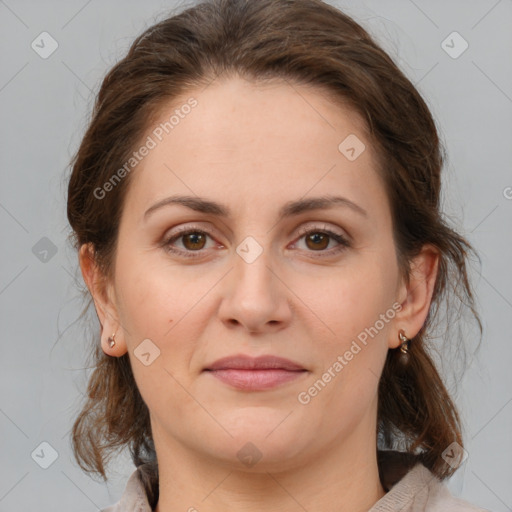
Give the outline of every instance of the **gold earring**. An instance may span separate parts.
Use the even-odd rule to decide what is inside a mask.
[[[401,342],[400,349],[403,354],[408,354],[409,350],[409,343],[410,341],[405,334],[404,330],[402,329],[398,332],[398,336]]]
[[[410,341],[405,334],[405,332],[401,329],[398,334],[399,339],[401,343],[400,347],[399,358],[400,363],[406,366],[410,359],[410,355],[409,350]]]
[[[110,349],[111,348],[113,348],[115,344],[115,335],[116,335],[115,333],[111,335],[113,336],[109,336],[108,341]]]

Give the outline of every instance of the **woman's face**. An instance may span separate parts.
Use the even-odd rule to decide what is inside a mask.
[[[184,450],[228,464],[266,469],[290,467],[332,449],[374,442],[378,383],[388,348],[397,346],[397,313],[404,298],[392,233],[391,213],[383,183],[377,174],[374,154],[362,130],[362,121],[352,112],[335,105],[317,90],[283,82],[258,86],[234,77],[188,93],[164,110],[142,139],[148,150],[139,151],[140,162],[133,171],[120,224],[114,274],[110,290],[118,340],[128,351],[136,382],[149,409],[157,450]],[[294,370],[279,360],[269,360],[271,368],[248,369],[252,360],[213,364],[221,359],[240,356],[285,358],[297,364]],[[168,199],[187,196],[188,206]],[[319,199],[343,198],[313,207]]]

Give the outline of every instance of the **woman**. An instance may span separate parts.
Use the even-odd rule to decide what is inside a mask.
[[[354,20],[318,0],[210,0],[148,28],[104,79],[90,124],[74,160],[69,186],[68,214],[84,280],[92,296],[101,328],[86,402],[72,429],[75,455],[83,469],[105,475],[105,464],[115,450],[128,446],[137,469],[130,478],[120,502],[106,511],[351,510],[355,511],[480,510],[450,495],[442,481],[461,465],[465,455],[457,411],[428,353],[427,338],[436,323],[440,304],[454,292],[466,302],[479,323],[465,264],[471,246],[443,221],[439,201],[443,155],[432,116],[418,92],[387,55]]]

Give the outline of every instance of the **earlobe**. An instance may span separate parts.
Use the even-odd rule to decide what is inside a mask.
[[[401,297],[405,297],[401,304],[401,309],[395,318],[397,328],[403,330],[409,339],[413,339],[421,329],[425,322],[429,311],[437,277],[439,261],[439,251],[433,246],[427,245],[422,248],[420,253],[411,261],[411,267],[408,283],[404,282],[400,290]],[[390,348],[397,348],[400,344],[399,336],[395,336],[390,343]]]
[[[102,332],[102,348],[105,354],[115,357],[119,357],[123,355],[128,351],[124,342],[116,337],[117,332],[113,332],[107,336]]]

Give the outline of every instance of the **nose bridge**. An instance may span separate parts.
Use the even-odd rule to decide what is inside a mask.
[[[264,246],[251,237],[249,237],[239,244],[234,255],[234,268],[231,273],[229,285],[225,291],[220,312],[224,321],[243,325],[251,331],[258,331],[270,325],[280,324],[288,320],[290,313],[287,300],[286,291],[274,273],[273,255],[268,245]]]
[[[275,284],[272,278],[273,274],[270,270],[272,263],[269,249],[267,249],[253,260],[245,260],[242,256],[238,256],[235,261],[235,271],[236,287],[238,291],[242,292],[244,296],[248,297],[252,295],[258,295],[262,294],[266,296],[272,295],[272,289]]]
[[[235,259],[235,268],[233,273],[234,285],[234,294],[243,306],[263,309],[275,296],[274,290],[275,286],[275,277],[270,269],[272,265],[272,258],[271,251],[267,245],[264,249],[258,244],[261,249],[258,250],[253,241],[247,241],[240,244],[237,248],[237,255]]]

